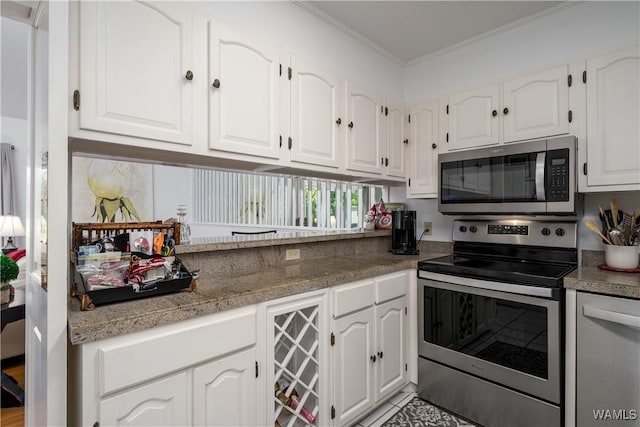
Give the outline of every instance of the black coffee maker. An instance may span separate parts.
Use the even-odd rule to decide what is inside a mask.
[[[415,235],[416,225],[416,211],[392,211],[392,248],[391,252],[394,254],[407,255],[415,255],[419,254],[416,245],[416,239]]]

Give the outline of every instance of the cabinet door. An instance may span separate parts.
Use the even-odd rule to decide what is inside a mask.
[[[448,149],[453,150],[470,148],[489,145],[499,144],[500,117],[498,113],[500,88],[498,84],[485,87],[476,89],[451,96],[449,100],[449,130]]]
[[[245,410],[256,407],[256,379],[255,372],[256,350],[255,346],[246,350],[229,355],[194,368],[193,375],[194,390],[193,394],[194,424],[210,426],[252,426],[257,425],[256,410]]]
[[[340,129],[345,126],[342,110],[344,92],[340,88],[340,81],[338,77],[318,66],[297,57],[292,57],[291,101],[291,133],[292,137],[291,160],[293,161],[333,167],[338,167],[338,157],[336,151],[337,139],[340,134]]]
[[[392,101],[388,103],[386,112],[386,154],[385,163],[387,175],[397,177],[404,178],[406,174],[405,171],[405,150],[406,145],[404,144],[405,136],[404,129],[406,117],[404,103],[397,101]]]
[[[187,374],[183,372],[176,375],[150,382],[100,401],[100,425],[109,426],[115,425],[138,426],[164,426],[187,425],[187,398],[188,394],[187,379]]]
[[[503,99],[502,108],[499,112],[503,117],[503,141],[509,142],[563,134],[567,134],[569,130],[568,112],[569,108],[569,89],[567,81],[568,67],[564,65],[553,69],[505,82],[503,86]]]
[[[83,129],[191,145],[192,119],[192,80],[187,79],[187,71],[191,69],[192,51],[192,24],[191,11],[181,5],[163,2],[118,1],[114,2],[81,2],[80,7],[80,96],[81,104],[79,126]],[[195,75],[193,79],[206,78]]]
[[[336,340],[334,348],[334,379],[336,419],[336,425],[349,425],[351,421],[371,408],[374,403],[372,357],[375,353],[373,345],[374,311],[373,306],[364,310],[337,319],[334,324]]]
[[[376,350],[377,360],[375,364],[376,368],[376,402],[384,398],[406,383],[405,357],[406,345],[406,329],[405,298],[403,297],[388,302],[375,307],[376,323]]]
[[[280,109],[280,64],[279,51],[270,45],[214,21],[209,21],[209,115],[209,147],[213,149],[272,158],[279,158]]]
[[[640,114],[640,48],[637,46],[630,48],[587,59],[587,161],[588,165],[587,186],[598,191],[605,190],[601,186],[633,185],[637,190],[640,183],[640,128],[638,121]]]
[[[437,196],[438,187],[438,110],[436,101],[433,101],[412,106],[410,112],[411,116],[409,146],[410,153],[409,158],[409,168],[407,186],[407,197],[426,196]]]
[[[347,169],[364,172],[381,173],[384,162],[381,137],[384,114],[381,110],[382,106],[380,97],[371,91],[348,82],[347,87]]]

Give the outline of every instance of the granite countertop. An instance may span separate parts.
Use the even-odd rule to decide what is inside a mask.
[[[189,244],[176,245],[176,255],[192,253],[254,248],[283,245],[291,245],[299,243],[309,244],[321,242],[337,241],[353,239],[372,238],[391,236],[391,230],[377,230],[375,231],[352,231],[348,232],[340,231],[311,231],[289,232],[280,232],[272,234],[243,235],[204,237],[192,238]]]
[[[196,293],[183,292],[96,307],[93,311],[81,311],[79,300],[70,297],[68,304],[68,336],[71,343],[75,345],[148,329],[157,326],[165,325],[205,315],[301,293],[330,287],[406,269],[415,269],[418,261],[444,255],[440,253],[424,253],[419,256],[401,256],[383,252],[375,252],[366,256],[360,255],[331,257],[288,263],[284,265],[222,275],[206,279],[198,279]]]
[[[596,266],[582,266],[564,278],[564,286],[565,288],[604,294],[610,296],[640,299],[640,273],[633,273],[606,271],[601,269]]]

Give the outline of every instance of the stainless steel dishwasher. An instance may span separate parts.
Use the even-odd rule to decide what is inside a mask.
[[[602,426],[607,425],[640,426],[640,300],[613,297],[577,292],[577,342],[576,403],[577,407],[576,426]]]

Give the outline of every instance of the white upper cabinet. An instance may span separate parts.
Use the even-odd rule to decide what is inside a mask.
[[[590,58],[586,60],[587,112],[587,191],[623,190],[628,189],[637,191],[640,187],[640,46],[629,48]]]
[[[371,90],[359,86],[349,80],[347,84],[347,115],[346,119],[347,149],[347,169],[356,171],[380,174],[383,168],[384,156],[382,146],[382,121],[385,117],[381,98]]]
[[[433,197],[437,195],[438,189],[438,154],[439,150],[438,143],[438,105],[437,100],[425,103],[414,105],[410,108],[410,133],[408,145],[409,151],[408,162],[407,197]]]
[[[292,144],[290,157],[292,161],[333,167],[339,167],[339,160],[337,153],[338,140],[342,128],[346,127],[343,110],[344,102],[344,93],[341,80],[334,74],[312,63],[297,57],[291,57],[291,130]]]
[[[500,140],[499,135],[500,128],[498,114],[500,95],[500,85],[492,85],[452,95],[449,99],[449,122],[448,149],[453,150],[472,148],[482,146],[498,144]]]
[[[503,84],[503,97],[502,108],[499,113],[503,116],[503,141],[508,142],[518,141],[569,133],[569,121],[568,117],[569,105],[568,67],[564,65],[556,68],[520,78],[508,81]]]
[[[406,116],[404,103],[399,101],[388,101],[385,108],[386,124],[386,151],[385,164],[387,176],[392,176],[401,178],[405,178],[405,153],[406,149],[405,138],[405,128]]]
[[[448,133],[446,139],[446,150],[467,149],[564,134],[568,134],[572,115],[569,109],[568,65],[563,65],[551,69],[506,81],[500,84],[495,84],[459,93],[449,97],[448,110]]]
[[[208,24],[209,40],[209,148],[213,149],[269,158],[279,158],[280,116],[281,89],[280,84],[280,53],[277,48],[210,19]]]
[[[192,144],[192,114],[193,80],[207,77],[193,73],[192,67],[192,17],[190,9],[174,3],[126,1],[108,2],[91,2],[80,3],[79,94],[76,99],[80,103],[78,127],[83,130],[95,131],[182,144]]]

